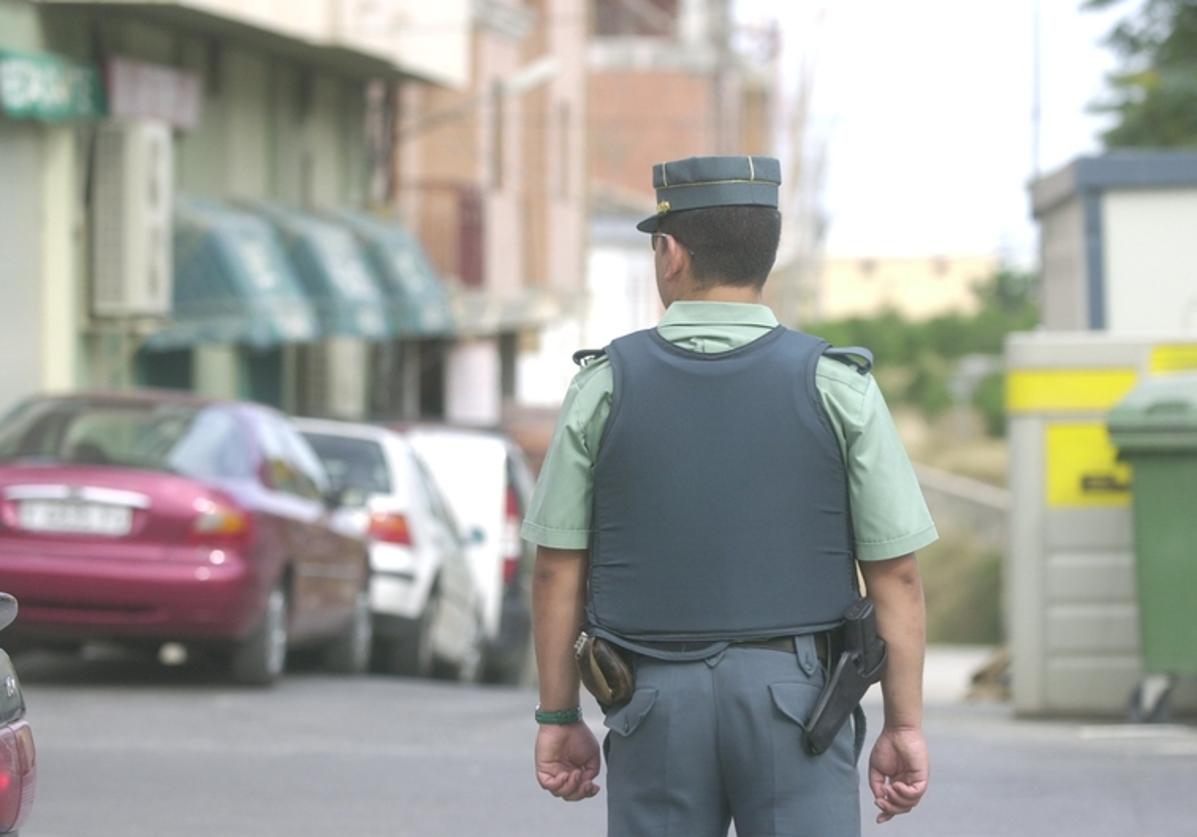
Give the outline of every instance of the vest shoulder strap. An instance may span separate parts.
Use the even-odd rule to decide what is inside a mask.
[[[607,355],[607,349],[582,349],[573,353],[572,359],[577,366],[585,368],[589,363]]]
[[[862,375],[869,373],[872,369],[874,364],[874,356],[869,349],[862,347],[828,347],[823,354],[840,362],[853,367]]]

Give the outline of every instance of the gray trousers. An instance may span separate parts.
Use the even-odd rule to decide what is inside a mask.
[[[636,690],[631,700],[607,713],[608,736],[604,746],[607,758],[608,837],[725,837],[733,820],[738,837],[852,837],[860,834],[859,782],[851,723],[845,725],[830,750],[814,758],[803,750],[803,728],[826,677],[810,637],[798,637],[794,655],[768,649],[733,646],[709,660],[685,663],[636,658]]]

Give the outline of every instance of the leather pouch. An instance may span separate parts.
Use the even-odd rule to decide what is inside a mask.
[[[581,682],[596,699],[604,711],[610,707],[627,701],[635,691],[635,677],[634,670],[620,649],[612,643],[582,631],[575,644],[575,657]]]

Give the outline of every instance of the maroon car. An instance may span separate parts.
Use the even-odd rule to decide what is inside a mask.
[[[35,398],[24,403],[0,422],[0,578],[21,603],[21,621],[13,630],[14,641],[68,643],[99,639],[153,646],[170,641],[226,653],[235,679],[265,685],[280,676],[288,647],[321,645],[329,668],[356,673],[367,665],[370,647],[367,547],[339,524],[326,475],[311,448],[280,413],[260,405],[207,401],[176,393],[136,392]]]

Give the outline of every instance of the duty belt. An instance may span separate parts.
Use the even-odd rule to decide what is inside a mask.
[[[757,648],[778,651],[786,653],[795,653],[795,636],[780,636],[761,640],[753,640],[731,643],[732,647]],[[828,648],[830,635],[826,632],[811,635],[814,640],[817,655],[821,663],[826,665],[829,657]]]

